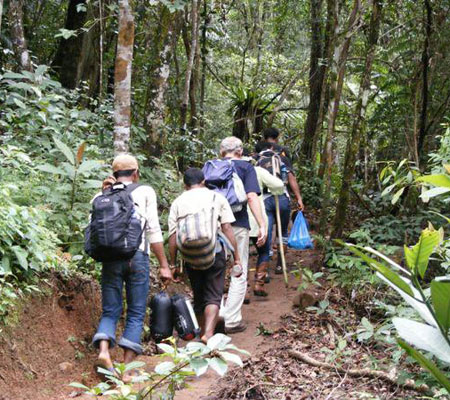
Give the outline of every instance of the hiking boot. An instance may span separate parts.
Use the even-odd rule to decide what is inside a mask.
[[[264,281],[266,284],[270,283],[271,279],[269,273],[269,271],[267,271]]]
[[[277,274],[278,275],[283,274],[282,266],[281,265],[277,265],[275,268],[275,274]]]
[[[246,330],[247,328],[247,324],[245,321],[241,321],[237,326],[231,327],[226,327],[225,325],[225,334],[232,334],[242,332]]]

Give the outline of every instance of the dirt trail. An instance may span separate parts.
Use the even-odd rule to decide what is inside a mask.
[[[98,286],[89,280],[71,280],[67,282],[58,277],[49,281],[50,295],[33,297],[23,305],[23,309],[18,314],[18,325],[13,329],[0,335],[0,400],[22,399],[27,400],[69,399],[75,397],[80,400],[88,400],[93,397],[82,395],[67,384],[71,382],[81,382],[92,387],[99,382],[92,368],[96,355],[89,344],[97,325],[100,313],[100,294]],[[268,330],[276,330],[280,325],[280,316],[290,313],[292,309],[292,301],[298,282],[291,276],[290,287],[286,288],[281,275],[272,275],[272,282],[266,286],[270,296],[264,300],[251,296],[251,304],[243,306],[243,315],[249,326],[245,332],[232,335],[233,344],[250,352],[252,360],[273,345],[275,339],[269,336],[257,335],[257,327],[261,324]],[[210,391],[216,388],[220,378],[213,370],[201,377],[189,379],[189,386],[177,393],[176,400],[191,400],[205,398]],[[301,257],[306,259],[308,264],[314,260],[313,254],[290,251],[288,257],[288,265],[292,268]],[[163,360],[155,356],[142,356],[138,358],[146,363],[146,369],[150,371]],[[112,356],[120,360],[121,352],[114,348]],[[254,267],[255,261],[253,256],[249,265]],[[249,274],[253,280],[254,271]]]
[[[271,346],[271,340],[262,335],[257,335],[257,328],[261,323],[267,330],[275,330],[279,324],[280,316],[289,313],[292,308],[292,298],[295,294],[298,283],[295,279],[290,278],[290,284],[288,288],[285,287],[282,275],[272,275],[271,283],[265,286],[270,296],[262,300],[252,295],[250,305],[243,305],[243,316],[248,325],[247,331],[231,335],[233,344],[242,349],[249,351],[252,357],[257,357],[262,352]],[[182,390],[178,392],[175,398],[177,400],[187,400],[200,399],[204,396],[207,396],[208,392],[215,387],[219,378],[217,374],[213,371],[208,371],[208,373],[199,378],[195,378],[190,381],[190,387]],[[292,252],[288,260],[294,260],[299,257]],[[251,272],[252,276],[255,272]]]

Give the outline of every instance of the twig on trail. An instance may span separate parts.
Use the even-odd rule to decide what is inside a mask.
[[[417,386],[413,381],[409,380],[402,384],[398,382],[396,378],[383,371],[376,370],[372,370],[368,368],[354,369],[350,369],[346,370],[342,367],[336,366],[314,359],[306,354],[293,350],[288,350],[288,355],[294,358],[316,367],[329,369],[345,373],[353,377],[370,377],[380,379],[393,385],[423,393],[429,392],[429,387],[424,384]]]
[[[330,338],[330,345],[333,347],[335,347],[335,333],[331,324],[329,323],[331,322],[327,322],[327,327]]]
[[[332,394],[340,387],[341,387],[344,382],[346,379],[348,375],[347,371],[344,376],[337,386],[335,386],[325,399],[326,400],[328,400],[332,398]]]

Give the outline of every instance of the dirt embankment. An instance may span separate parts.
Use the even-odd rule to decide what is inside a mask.
[[[48,283],[41,287],[46,294],[30,297],[23,302],[17,326],[4,328],[0,340],[0,400],[32,399],[37,400],[63,398],[70,390],[66,385],[73,381],[82,381],[90,384],[94,382],[94,376],[90,373],[95,355],[90,348],[90,341],[95,330],[100,313],[101,299],[98,285],[89,279],[75,278],[68,280],[57,275],[48,278]]]

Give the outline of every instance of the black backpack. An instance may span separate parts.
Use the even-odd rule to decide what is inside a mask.
[[[288,170],[286,165],[283,161],[283,159],[278,152],[268,149],[270,150],[265,150],[259,153],[256,159],[257,161],[257,166],[261,167],[265,169],[273,175],[274,163],[278,163],[279,168],[276,172],[276,176],[283,181],[286,187],[288,180]]]
[[[131,197],[131,192],[140,186],[136,184],[125,185],[120,183],[107,189],[100,195],[94,199],[91,214],[91,220],[85,232],[85,252],[97,261],[102,262],[131,259],[139,248],[146,223],[142,228],[141,220],[139,216],[136,212],[134,203]]]

